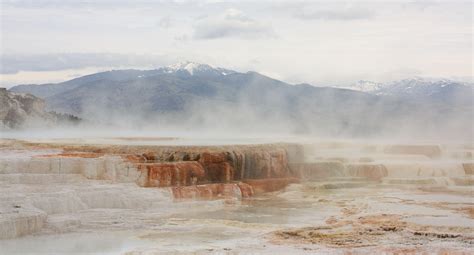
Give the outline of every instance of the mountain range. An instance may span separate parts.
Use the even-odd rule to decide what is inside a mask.
[[[474,84],[466,82],[460,82],[447,79],[428,79],[420,77],[413,77],[415,78],[398,80],[386,83],[381,83],[362,80],[343,88],[365,92],[378,95],[388,95],[402,97],[428,97],[447,96],[452,93],[461,92],[470,92]]]
[[[87,120],[116,125],[169,127],[199,129],[212,129],[309,133],[344,135],[370,135],[386,133],[420,132],[435,135],[448,131],[467,133],[472,127],[472,85],[447,80],[437,81],[427,81],[418,78],[385,84],[361,82],[350,88],[317,87],[306,84],[293,85],[266,76],[256,72],[239,72],[222,68],[217,68],[204,64],[185,62],[153,70],[118,70],[98,73],[55,84],[23,85],[12,87],[9,91],[28,93],[44,99],[49,110],[76,115]]]

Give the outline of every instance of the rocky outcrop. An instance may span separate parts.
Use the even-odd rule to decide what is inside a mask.
[[[43,100],[28,94],[18,94],[9,92],[4,88],[0,88],[0,119],[4,129],[5,127],[12,128],[17,128],[26,125],[31,125],[36,122],[52,122],[53,120],[52,116],[48,114],[44,111],[45,104]]]
[[[181,150],[161,152],[157,151],[151,151],[138,155],[127,156],[138,168],[141,174],[137,184],[144,187],[173,187],[173,194],[178,198],[204,198],[225,197],[235,193],[239,197],[247,197],[256,193],[276,191],[283,188],[290,183],[297,182],[296,175],[289,166],[288,148],[284,146],[237,146],[232,148],[223,148],[219,150],[206,148],[191,148],[191,150]]]
[[[66,114],[61,114],[53,112],[47,112],[45,109],[45,101],[39,98],[29,94],[15,93],[7,91],[5,88],[0,88],[0,129],[12,129],[45,126],[50,126],[58,124],[63,124],[67,123],[71,124],[79,122],[79,118]]]
[[[53,149],[60,148],[60,153],[38,155],[26,161],[10,161],[0,162],[0,172],[9,173],[16,170],[19,165],[25,165],[24,169],[30,174],[40,169],[45,173],[67,173],[71,181],[75,181],[72,175],[88,179],[109,180],[115,182],[135,182],[138,186],[152,188],[166,188],[171,190],[176,199],[195,198],[225,198],[230,197],[245,198],[259,193],[276,191],[282,189],[291,183],[298,182],[298,169],[291,167],[296,161],[301,160],[301,146],[290,144],[249,145],[227,146],[152,146],[92,145],[74,146],[50,144],[27,144],[28,147]],[[28,162],[37,161],[35,169],[30,168]],[[23,179],[16,182],[21,183]]]

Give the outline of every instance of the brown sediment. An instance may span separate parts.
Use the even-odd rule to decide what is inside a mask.
[[[204,170],[200,164],[193,161],[187,162],[177,162],[155,163],[139,163],[136,165],[144,178],[139,179],[139,185],[145,187],[161,187],[180,186],[193,185],[197,184],[198,180],[204,178],[205,176]]]
[[[349,216],[357,214],[359,212],[358,208],[354,207],[345,207],[341,209],[342,215],[347,216]]]
[[[324,245],[328,247],[344,247],[349,248],[373,246],[376,245],[377,238],[380,234],[374,231],[369,232],[362,235],[355,231],[344,231],[337,228],[327,227],[321,226],[323,227],[310,227],[299,229],[278,231],[274,232],[274,239],[270,241],[277,243],[297,242],[315,244]]]
[[[166,187],[189,186],[185,188],[173,189],[174,198],[185,198],[192,197],[203,198],[226,197],[230,194],[236,195],[238,193],[223,193],[216,187],[236,187],[240,189],[240,196],[245,198],[259,193],[276,191],[284,188],[290,183],[299,182],[293,171],[289,168],[287,152],[284,148],[266,146],[235,147],[228,151],[222,150],[194,148],[190,151],[178,150],[168,150],[161,153],[150,150],[140,155],[127,155],[122,157],[137,166],[138,170],[142,172],[142,176],[138,184],[145,187]],[[232,184],[229,186],[211,185],[213,184]]]
[[[213,183],[217,182],[226,183],[231,182],[233,179],[234,169],[230,164],[229,162],[223,162],[219,163],[214,163],[208,164],[204,166],[206,173],[207,178],[209,182],[213,182]]]
[[[327,226],[308,227],[295,229],[275,231],[269,237],[271,242],[279,244],[298,243],[306,243],[323,245],[328,247],[343,248],[355,248],[372,246],[378,250],[387,250],[398,249],[390,246],[428,244],[435,239],[456,239],[467,244],[472,242],[471,228],[467,227],[426,226],[402,221],[403,216],[394,214],[377,214],[375,215],[367,215],[355,218],[351,220],[347,219],[347,215],[344,216],[344,220],[338,220],[335,216],[330,217],[326,220]],[[390,237],[391,241],[389,248],[381,245],[381,240],[386,240]],[[419,246],[416,251],[421,251]]]
[[[199,156],[199,160],[198,162],[202,165],[206,172],[207,179],[211,182],[229,182],[233,180],[234,176],[234,169],[231,165],[231,160],[227,156],[226,152],[218,152],[214,153],[208,152],[204,152]]]
[[[254,188],[250,185],[246,183],[245,183],[240,182],[236,184],[239,186],[242,196],[242,198],[248,198],[254,195],[255,193]]]
[[[446,233],[428,232],[419,231],[415,231],[412,233],[416,236],[437,237],[435,238],[457,238],[462,236],[459,234]]]
[[[148,160],[142,155],[119,155],[121,156],[123,160],[133,163],[144,163]]]
[[[455,249],[445,248],[427,248],[418,246],[418,247],[411,248],[389,247],[382,247],[374,250],[375,253],[379,254],[402,255],[426,255],[430,254],[435,255],[472,255],[473,253],[468,251]],[[359,254],[365,254],[363,253],[356,253],[348,252],[344,255]]]
[[[358,218],[358,223],[363,225],[366,226],[370,226],[385,231],[399,231],[405,228],[408,225],[404,222],[400,220],[403,218],[399,215],[391,214],[381,214],[379,215],[375,215],[363,216]]]
[[[459,208],[458,211],[468,216],[469,218],[474,219],[474,207],[462,207],[464,208]]]
[[[474,163],[464,163],[462,164],[465,174],[468,175],[474,175]]]
[[[142,158],[143,157],[148,161],[152,161],[159,160],[159,157],[153,152],[145,152],[142,154]]]
[[[204,199],[227,198],[236,198],[249,197],[253,194],[252,187],[243,183],[235,183],[229,184],[217,183],[212,184],[198,185],[191,186],[175,187],[171,187],[171,191],[176,199]]]

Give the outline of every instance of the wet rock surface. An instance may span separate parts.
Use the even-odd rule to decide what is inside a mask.
[[[168,187],[179,186],[196,185],[199,179],[204,179],[205,175],[204,167],[195,161],[190,161],[188,162],[178,162],[156,163],[143,163],[137,164],[138,170],[143,177],[138,180],[138,184],[143,187]]]
[[[386,151],[394,145],[386,144],[330,143],[203,146],[153,146],[95,145],[52,143],[36,143],[13,140],[1,140],[0,148],[0,238],[0,254],[22,254],[34,252],[72,254],[96,253],[129,254],[209,253],[362,254],[472,254],[474,225],[472,191],[472,174],[468,171],[473,162],[469,155],[472,148],[459,145],[434,145],[441,151],[427,147],[403,147],[403,154]]]

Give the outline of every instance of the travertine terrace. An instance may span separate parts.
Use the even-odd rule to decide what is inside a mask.
[[[162,141],[157,138],[116,138],[106,142],[89,143],[82,140],[57,140],[43,141],[2,139],[0,147],[0,254],[20,254],[40,252],[48,254],[167,254],[171,252],[184,253],[319,253],[364,254],[371,253],[404,254],[408,253],[471,254],[474,236],[473,171],[473,146],[460,144],[404,144],[351,142],[345,141],[327,142],[315,141],[226,145],[171,145],[160,144],[143,144],[138,141]]]

